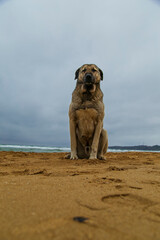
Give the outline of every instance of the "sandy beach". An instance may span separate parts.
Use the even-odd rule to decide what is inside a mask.
[[[129,152],[123,153],[106,153],[107,160],[75,160],[65,159],[65,153],[34,153],[0,152],[0,240],[43,240],[54,239],[77,240],[88,239],[103,240],[109,239],[122,240],[129,239],[160,240],[160,153]]]

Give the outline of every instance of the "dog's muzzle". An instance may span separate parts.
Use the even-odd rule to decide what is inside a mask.
[[[88,73],[84,76],[84,83],[87,85],[94,84],[94,78],[92,74]]]

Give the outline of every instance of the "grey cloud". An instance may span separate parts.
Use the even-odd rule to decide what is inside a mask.
[[[0,7],[0,67],[0,92],[0,143],[17,143],[68,146],[69,142],[68,108],[71,98],[71,94],[75,86],[74,75],[75,70],[84,63],[96,63],[104,72],[104,79],[102,86],[106,108],[106,114],[104,122],[104,126],[108,129],[110,145],[158,144],[160,140],[160,118],[159,103],[160,99],[159,66],[160,59],[159,50],[160,34],[159,30],[160,8],[154,1],[124,0],[117,0],[97,1],[81,1],[80,5],[78,1],[46,1],[42,0],[30,1],[8,1]]]

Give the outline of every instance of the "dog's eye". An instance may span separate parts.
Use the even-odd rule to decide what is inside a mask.
[[[92,72],[95,72],[97,70],[94,68],[93,67]]]
[[[86,71],[85,67],[82,71],[82,72],[86,72]]]

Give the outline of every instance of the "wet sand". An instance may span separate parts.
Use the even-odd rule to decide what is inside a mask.
[[[85,239],[98,240],[114,239],[123,240],[127,239],[132,240],[144,239],[145,240],[160,240],[160,153],[129,152],[123,153],[106,153],[106,161],[94,160],[72,160],[64,158],[65,153],[28,153],[0,152],[0,240],[46,240],[50,239],[79,240]]]

